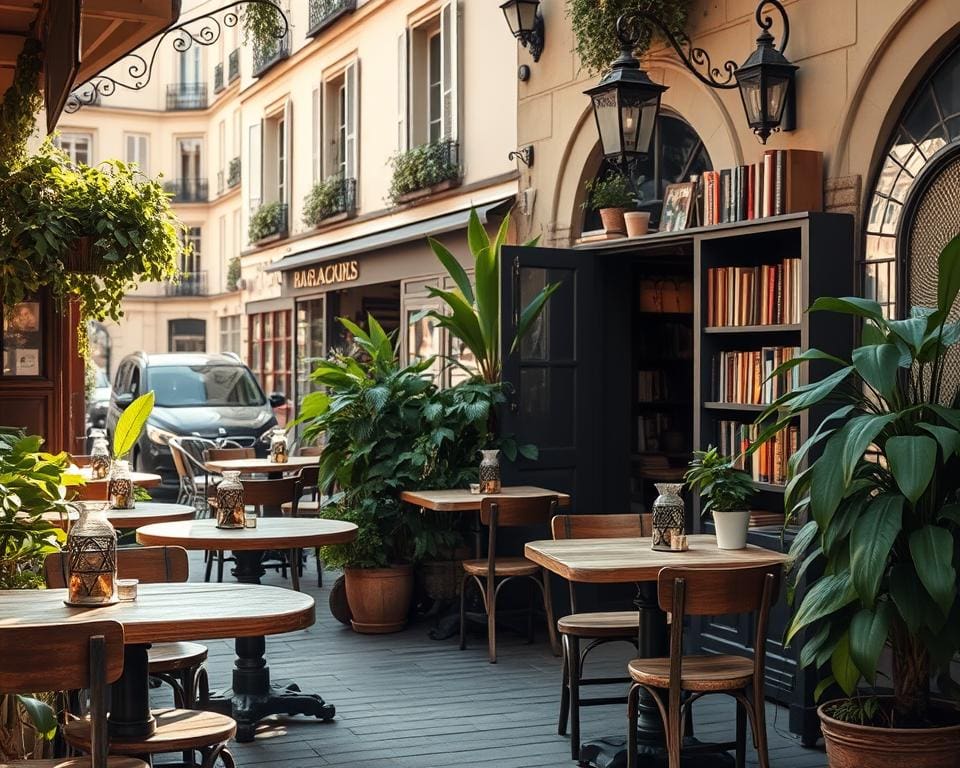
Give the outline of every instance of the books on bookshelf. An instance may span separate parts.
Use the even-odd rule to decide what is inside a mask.
[[[668,432],[673,432],[673,420],[670,415],[661,412],[643,414],[638,417],[637,448],[638,452],[655,452],[667,450],[670,440],[666,438]]]
[[[658,369],[654,370],[638,370],[638,379],[637,400],[640,402],[650,402],[665,401],[670,399],[670,389],[668,381],[664,371]]]
[[[691,360],[693,355],[693,331],[688,323],[673,321],[663,321],[658,319],[656,325],[649,325],[649,331],[640,335],[637,345],[637,351],[640,357],[648,361],[655,360]]]
[[[799,323],[803,309],[802,300],[801,260],[796,258],[785,258],[780,263],[756,266],[730,267],[715,267],[707,270],[707,308],[706,323],[708,327],[794,324]]]
[[[762,162],[749,165],[742,165],[717,171],[706,171],[702,175],[700,208],[703,212],[703,225],[708,225],[749,220],[771,216],[806,211],[821,211],[823,206],[823,153],[812,150],[786,149],[765,151]]]
[[[774,371],[782,364],[800,355],[800,347],[763,347],[759,350],[721,352],[713,356],[712,390],[714,402],[759,405],[769,404],[799,385],[799,366],[789,371],[773,376]]]
[[[737,457],[736,466],[750,474],[755,482],[779,485],[785,485],[787,478],[787,464],[789,457],[798,450],[800,433],[798,426],[789,426],[780,431],[748,457],[745,453],[760,432],[760,425],[732,420],[719,420],[718,425],[718,447],[724,455]]]

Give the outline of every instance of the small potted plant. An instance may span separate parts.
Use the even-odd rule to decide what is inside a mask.
[[[624,213],[625,209],[631,209],[635,207],[635,199],[628,180],[624,175],[611,171],[602,179],[594,180],[586,184],[587,198],[585,206],[591,210],[599,211],[605,232],[622,234],[626,232]]]
[[[751,477],[745,472],[736,468],[732,460],[723,456],[714,446],[709,446],[707,451],[696,451],[684,478],[688,486],[706,500],[702,510],[703,515],[713,513],[718,548],[729,550],[745,548],[750,514],[747,503],[755,491]]]

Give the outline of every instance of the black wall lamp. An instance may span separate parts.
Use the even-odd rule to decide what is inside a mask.
[[[545,33],[544,20],[539,8],[541,0],[508,0],[500,5],[512,34],[522,45],[528,49],[534,61],[538,61],[544,47]]]
[[[760,0],[754,17],[761,30],[757,40],[757,48],[741,66],[729,60],[720,67],[712,66],[708,52],[692,45],[687,37],[673,35],[662,21],[650,13],[639,9],[624,14],[617,21],[616,33],[621,46],[621,55],[598,84],[585,92],[591,99],[604,156],[625,166],[634,158],[648,153],[659,111],[661,96],[667,87],[652,81],[633,54],[647,24],[653,24],[664,34],[688,70],[707,86],[717,89],[739,89],[749,125],[763,144],[773,131],[792,130],[795,126],[795,73],[798,68],[783,56],[789,36],[789,23],[786,11],[778,0]],[[778,49],[770,32],[774,20],[762,13],[767,5],[779,11],[783,28],[782,39]]]

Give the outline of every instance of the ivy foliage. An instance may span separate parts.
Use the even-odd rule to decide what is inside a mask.
[[[619,208],[633,210],[638,203],[625,175],[611,170],[604,178],[590,181],[586,183],[587,200],[584,204],[585,208],[598,211],[602,209]]]
[[[339,176],[333,175],[316,183],[307,195],[304,201],[303,221],[308,226],[313,227],[317,226],[326,219],[345,210],[344,180]]]
[[[41,49],[39,41],[32,39],[27,39],[21,52],[18,56],[13,82],[4,94],[0,109],[0,123],[3,133],[3,139],[0,143],[0,167],[9,168],[22,161],[26,154],[26,145],[35,128],[35,117],[43,104],[39,86],[39,78],[41,70]]]
[[[460,175],[460,168],[455,159],[455,152],[451,142],[446,140],[428,143],[394,155],[390,160],[393,172],[388,197],[394,205],[398,204],[402,196],[411,192],[422,190],[445,181],[457,179]]]
[[[241,21],[244,43],[251,43],[259,49],[269,50],[271,46],[275,45],[283,29],[283,11],[274,3],[265,1],[246,3],[241,13]]]
[[[279,233],[283,227],[284,206],[278,200],[260,205],[251,215],[248,227],[248,235],[250,243],[256,243],[268,237]]]
[[[673,35],[683,34],[687,22],[691,0],[567,0],[567,11],[576,39],[576,48],[582,67],[592,74],[599,74],[609,70],[611,63],[622,53],[616,34],[617,19],[625,13],[639,9],[650,13],[660,19]],[[656,28],[648,24],[633,53],[639,57],[648,50],[652,42],[658,35]]]

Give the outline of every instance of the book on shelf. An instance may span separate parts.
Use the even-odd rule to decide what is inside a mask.
[[[747,472],[755,482],[777,485],[785,485],[787,478],[787,461],[799,448],[799,427],[793,425],[785,427],[751,454],[745,454],[759,435],[760,425],[732,420],[719,420],[718,425],[718,445],[722,455],[735,457],[735,466]]]
[[[748,524],[750,528],[769,527],[775,526],[782,527],[785,522],[785,515],[782,513],[778,513],[761,510],[751,510]]]
[[[637,398],[638,402],[650,402],[665,401],[670,399],[670,391],[666,375],[662,370],[657,369],[655,370],[638,370],[638,381]]]
[[[712,397],[715,402],[756,405],[767,405],[799,385],[799,367],[774,376],[774,372],[784,363],[800,355],[800,347],[763,347],[759,350],[719,352],[712,359]]]
[[[638,417],[637,448],[639,452],[654,452],[662,450],[662,435],[672,427],[672,420],[669,415],[661,412],[643,414]]]
[[[823,155],[820,151],[795,149],[775,150],[765,150],[762,162],[714,171],[707,171],[702,174],[700,207],[704,210],[703,225],[743,221],[790,213],[823,210]]]
[[[577,244],[582,244],[596,242],[625,239],[624,233],[608,232],[604,230],[590,230],[582,233],[580,238],[577,239]]]
[[[797,258],[786,258],[779,263],[754,266],[713,267],[707,270],[707,305],[706,326],[711,327],[792,324],[799,323],[803,310],[801,296],[801,260]]]

